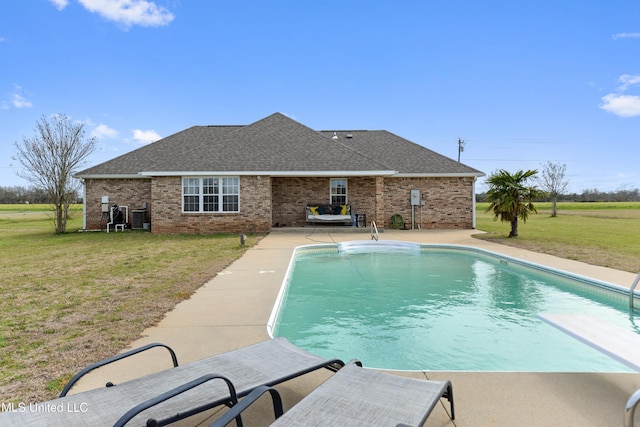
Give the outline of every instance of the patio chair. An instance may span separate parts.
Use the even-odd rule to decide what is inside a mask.
[[[168,424],[224,404],[230,406],[259,386],[272,386],[324,367],[335,372],[345,364],[337,359],[324,359],[304,351],[293,345],[283,338],[276,338],[179,366],[173,350],[161,344],[151,344],[114,357],[87,367],[72,379],[59,398],[38,404],[16,404],[12,410],[0,413],[0,426],[11,426],[126,425],[130,420],[132,425],[144,425],[150,418],[158,426]],[[77,380],[92,370],[158,346],[168,348],[175,367],[115,385],[108,383],[106,387],[70,395],[65,395]],[[169,391],[177,388],[181,390],[173,399]]]
[[[282,403],[278,392],[271,387],[261,386],[252,392],[238,404],[213,423],[210,427],[219,427],[226,426],[261,396],[267,392],[271,394],[276,421],[271,426],[367,426],[422,426],[442,397],[450,402],[450,420],[455,419],[452,385],[450,381],[439,381],[421,380],[397,376],[363,368],[353,363],[349,363],[283,415]]]

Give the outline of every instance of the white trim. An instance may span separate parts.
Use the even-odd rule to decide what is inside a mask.
[[[84,179],[80,179],[82,187],[83,207],[83,225],[82,229],[86,231],[87,225],[87,198],[86,187]]]
[[[394,176],[398,171],[384,170],[366,171],[146,171],[140,172],[140,175],[145,177],[162,176],[241,176],[263,176],[286,177],[333,177],[356,176]]]
[[[143,176],[137,172],[136,174],[100,174],[90,175],[92,174],[86,175],[73,175],[74,178],[83,179],[87,180],[90,179],[146,179],[151,178],[147,176]]]
[[[392,177],[398,177],[406,178],[417,177],[415,178],[422,177],[478,177],[485,176],[485,174],[480,172],[478,173],[397,173]]]
[[[475,173],[401,173],[391,170],[364,170],[362,171],[143,171],[136,174],[107,174],[85,175],[74,175],[74,177],[81,179],[148,179],[155,176],[162,177],[177,176],[181,177],[186,176],[259,176],[284,177],[350,177],[373,176],[396,177],[400,178],[441,177],[481,177],[487,175],[481,172]]]
[[[184,214],[236,214],[241,212],[241,202],[240,198],[241,190],[241,176],[189,176],[187,177],[182,177],[181,182],[181,190],[182,194],[181,198],[182,212]],[[223,206],[223,200],[225,195],[231,195],[235,196],[237,194],[223,194],[223,180],[226,178],[235,178],[238,182],[238,191],[237,195],[238,199],[238,209],[233,211],[218,210],[214,211],[207,211],[203,210],[203,206],[205,194],[203,192],[203,180],[209,178],[216,179],[220,179],[219,183],[218,204],[219,208]],[[184,178],[191,179],[197,179],[199,190],[198,196],[199,200],[199,209],[196,211],[185,211],[184,206],[185,206],[184,199],[185,195],[184,190]],[[196,194],[189,194],[186,196],[192,196]]]
[[[344,204],[348,204],[348,186],[349,188],[348,178],[344,177],[332,177],[329,181],[329,199],[331,204],[335,204],[333,200],[334,195],[332,192],[333,188],[333,182],[336,181],[345,181],[345,200]],[[342,195],[336,194],[335,195],[336,197],[340,197]]]
[[[176,175],[183,176],[198,176],[214,174],[218,176],[238,175],[251,176],[297,177],[337,177],[364,176],[412,177],[480,177],[486,175],[480,172],[478,173],[399,173],[398,171],[386,170],[373,170],[371,171],[212,171],[208,172],[198,171],[166,172],[141,172],[140,174],[144,176],[172,176]]]
[[[472,228],[476,230],[476,191],[475,187],[477,179],[478,178],[474,178],[472,186]]]

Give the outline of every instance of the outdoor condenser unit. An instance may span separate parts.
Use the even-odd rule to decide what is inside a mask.
[[[146,214],[147,214],[146,210],[142,209],[136,209],[132,211],[132,229],[143,229],[144,225],[144,223],[148,222],[147,219]]]

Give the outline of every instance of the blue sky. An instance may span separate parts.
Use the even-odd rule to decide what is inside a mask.
[[[40,117],[60,113],[84,124],[87,135],[99,138],[99,149],[88,159],[91,166],[194,125],[251,123],[278,111],[316,130],[335,129],[385,129],[457,160],[459,137],[466,142],[461,162],[489,174],[496,170],[540,169],[545,162],[566,164],[571,193],[593,188],[603,191],[640,188],[640,3],[636,0],[593,1],[545,0],[526,2],[503,0],[400,1],[318,0],[314,1],[148,0],[7,0],[0,2],[0,186],[29,185],[16,175],[20,164],[13,160],[16,142],[31,136]],[[479,179],[478,191],[484,190],[484,178]]]

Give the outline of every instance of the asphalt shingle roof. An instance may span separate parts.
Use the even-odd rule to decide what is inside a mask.
[[[460,173],[464,174],[483,173],[415,143],[405,139],[385,130],[371,131],[360,131],[321,131],[320,133],[329,136],[338,135],[337,140],[356,151],[381,160],[386,166],[386,168],[395,170],[402,174],[453,174]]]
[[[277,112],[248,126],[194,126],[141,148],[75,174],[79,177],[133,176],[142,173],[153,175],[192,172],[212,173],[229,172],[279,172],[283,173],[328,172],[345,172],[362,173],[377,171],[397,172],[401,174],[418,174],[483,175],[481,172],[432,151],[426,148],[386,131],[335,131],[338,138],[334,140],[334,131],[316,131],[305,126]]]

